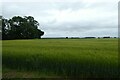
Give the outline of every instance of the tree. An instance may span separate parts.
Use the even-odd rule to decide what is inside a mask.
[[[2,21],[2,39],[8,39],[9,37],[9,25],[8,20],[3,18]]]
[[[37,21],[31,16],[26,16],[22,17],[18,16],[14,16],[13,18],[8,20],[6,19],[1,19],[3,20],[3,24],[5,25],[2,25],[3,29],[3,34],[4,32],[3,36],[4,38],[2,39],[28,39],[41,38],[41,37],[44,33],[44,32],[38,29],[39,24],[38,21]],[[7,38],[6,36],[7,34]],[[6,28],[7,27],[9,28]],[[7,31],[9,32],[6,32]]]
[[[0,16],[0,41],[2,38],[2,16]]]

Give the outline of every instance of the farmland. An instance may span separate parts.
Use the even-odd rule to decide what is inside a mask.
[[[5,40],[1,43],[3,43],[2,51],[3,49],[2,59],[3,57],[3,78],[26,78],[31,78],[50,77],[116,77],[118,73],[118,40],[116,39],[35,39],[31,40]]]

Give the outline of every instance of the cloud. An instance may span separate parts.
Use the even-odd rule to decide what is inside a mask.
[[[117,24],[118,13],[117,9],[118,3],[117,5],[118,0],[76,0],[72,1],[68,0],[62,1],[64,0],[50,0],[40,1],[42,0],[28,1],[30,2],[23,0],[25,1],[16,2],[13,0],[11,2],[7,2],[6,0],[3,3],[3,10],[2,12],[4,17],[6,18],[10,18],[16,15],[16,16],[19,15],[23,16],[30,15],[34,17],[40,24],[40,27],[38,27],[44,31],[45,31],[45,35],[42,37],[52,37],[71,36],[80,36],[78,37],[87,36],[107,36],[105,35],[113,36],[117,36],[118,32],[117,30],[118,28]]]

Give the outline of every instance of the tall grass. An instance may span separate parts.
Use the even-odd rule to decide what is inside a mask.
[[[51,76],[51,75],[63,76],[80,76],[87,76],[106,77],[104,76],[111,77],[116,77],[118,73],[118,44],[117,39],[42,39],[38,40],[17,40],[3,41],[3,73],[5,69],[5,68],[14,69],[18,71],[30,71],[39,72],[39,74],[43,74]]]

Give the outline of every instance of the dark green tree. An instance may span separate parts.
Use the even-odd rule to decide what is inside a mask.
[[[2,16],[0,16],[0,41],[2,38]]]
[[[9,24],[7,19],[2,19],[2,39],[9,39]]]
[[[4,38],[2,39],[28,39],[41,38],[41,37],[44,33],[44,32],[38,29],[39,24],[38,21],[37,21],[31,16],[26,16],[22,17],[18,16],[14,16],[12,19],[6,20],[8,19],[3,19],[3,24],[5,25],[2,25],[3,29],[4,29],[3,32],[4,33],[6,33],[4,34],[8,33],[7,36],[7,37],[3,35]],[[9,28],[6,28],[7,27]],[[9,32],[6,32],[7,31]]]

